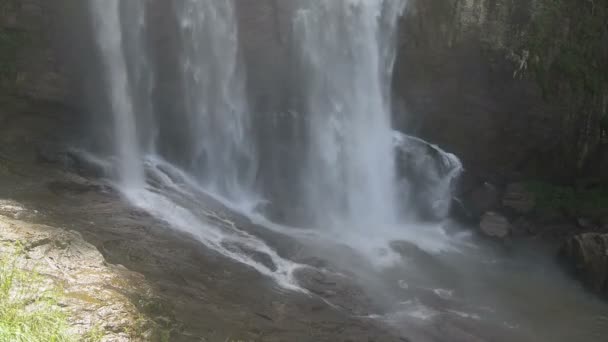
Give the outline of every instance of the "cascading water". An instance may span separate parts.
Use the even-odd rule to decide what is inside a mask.
[[[404,7],[404,2],[400,0],[348,1],[334,1],[318,0],[312,1],[299,11],[295,20],[295,40],[302,59],[302,77],[305,85],[303,91],[306,97],[306,116],[308,120],[309,146],[303,183],[309,209],[321,224],[367,226],[372,225],[395,224],[397,220],[395,163],[392,142],[391,112],[389,93],[395,51],[393,39],[399,17]]]
[[[188,169],[202,180],[208,189],[228,197],[232,200],[237,200],[252,188],[256,168],[255,147],[250,128],[250,118],[246,101],[245,84],[239,56],[238,33],[233,2],[229,1],[207,1],[187,0],[174,3],[176,4],[182,42],[180,56],[186,117],[183,130],[189,139],[188,145],[192,148],[188,159]]]
[[[106,85],[108,100],[113,116],[115,149],[117,153],[118,181],[123,188],[138,188],[142,186],[144,174],[140,146],[139,148],[137,125],[135,104],[133,100],[133,90],[129,77],[127,57],[124,51],[123,33],[121,17],[122,12],[119,0],[91,0],[91,10],[95,26],[98,44],[106,72]],[[145,13],[141,7],[129,8],[127,15],[131,15],[135,18]],[[133,22],[138,23],[138,19]]]
[[[280,126],[265,129],[266,136],[256,136],[252,129],[256,114],[249,108],[239,40],[235,3],[231,1],[184,0],[170,4],[144,1],[90,0],[97,41],[107,80],[105,90],[113,117],[119,186],[130,201],[174,226],[195,236],[207,246],[231,258],[248,264],[284,284],[293,284],[292,271],[299,266],[280,257],[260,239],[232,226],[224,226],[209,222],[210,213],[204,210],[205,196],[211,196],[249,215],[264,190],[257,194],[256,173],[260,171],[257,149],[261,145],[272,152],[284,148],[278,141]],[[400,223],[402,208],[394,135],[391,125],[390,87],[395,53],[395,39],[398,20],[405,7],[405,0],[312,0],[296,4],[293,10],[294,78],[298,80],[298,96],[304,104],[296,122],[304,133],[304,155],[297,161],[300,170],[294,180],[301,189],[279,197],[304,205],[308,224],[319,228],[317,236],[326,241],[340,240],[374,259],[394,259],[394,253],[387,253],[388,242],[396,239],[415,238],[420,244],[435,247],[437,235],[414,232]],[[167,27],[150,27],[146,24],[157,5],[174,17]],[[171,47],[153,45],[152,34],[164,31],[173,32],[177,38],[168,43]],[[253,250],[271,256],[273,267],[256,261]],[[163,55],[171,55],[171,65],[159,63]],[[293,229],[282,227],[281,233],[293,234]],[[165,89],[178,89],[167,95]],[[444,182],[434,182],[446,189]]]
[[[214,212],[199,208],[207,192],[236,201],[247,195],[255,167],[253,144],[248,136],[249,122],[244,91],[244,80],[240,75],[236,24],[232,2],[190,0],[174,4],[181,39],[178,77],[182,82],[181,113],[164,113],[152,108],[153,100],[144,96],[152,94],[149,79],[141,75],[154,73],[156,68],[147,62],[151,59],[141,47],[145,45],[147,30],[143,29],[149,3],[142,0],[122,3],[118,0],[90,0],[90,7],[104,71],[107,76],[105,87],[113,122],[118,186],[128,200],[178,229],[190,234],[208,247],[232,259],[249,265],[260,272],[273,278],[284,287],[298,289],[291,278],[296,264],[282,258],[261,240],[237,227]],[[170,148],[176,140],[186,141],[180,152]],[[260,253],[270,258],[266,262],[258,260],[255,256]],[[175,161],[183,170],[178,168],[168,161]]]

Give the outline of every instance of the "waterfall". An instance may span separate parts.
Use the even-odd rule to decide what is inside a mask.
[[[113,134],[102,145],[111,145],[115,148],[111,158],[118,187],[129,201],[201,241],[205,246],[273,278],[286,287],[297,287],[292,273],[299,265],[283,258],[261,238],[208,210],[207,205],[216,209],[218,202],[255,220],[260,199],[269,194],[277,210],[292,211],[299,224],[316,227],[315,236],[328,241],[342,241],[371,258],[392,259],[386,252],[388,241],[413,238],[432,246],[436,235],[421,233],[402,225],[407,200],[422,199],[419,207],[443,213],[450,200],[450,184],[459,163],[432,162],[436,158],[453,159],[439,148],[430,148],[414,139],[402,139],[396,145],[392,126],[390,89],[395,57],[398,22],[405,7],[405,0],[324,0],[292,1],[290,11],[292,22],[285,63],[291,68],[280,68],[294,84],[285,85],[293,99],[272,102],[298,105],[288,108],[281,124],[274,124],[271,113],[257,112],[250,104],[253,82],[247,82],[247,64],[239,38],[238,1],[218,0],[148,1],[88,0],[100,62],[100,76],[105,82],[96,95],[106,99],[109,115],[102,120],[111,121]],[[301,231],[292,227],[279,226],[263,218],[266,228],[282,234],[297,236]],[[422,196],[403,196],[412,189],[408,177],[426,180],[419,190]],[[397,164],[403,162],[416,161],[414,168]],[[272,160],[273,168],[264,168],[265,158]]]
[[[303,184],[308,209],[320,224],[364,225],[395,224],[397,220],[397,206],[395,166],[392,139],[391,114],[389,93],[395,52],[394,38],[398,19],[404,8],[404,2],[400,0],[352,0],[348,1],[314,0],[298,11],[294,26],[296,47],[302,61],[301,72],[309,137]]]
[[[124,188],[138,188],[143,185],[144,175],[140,145],[139,147],[136,111],[140,108],[135,108],[134,92],[129,75],[128,59],[123,47],[132,42],[124,42],[123,27],[121,17],[122,12],[120,0],[91,0],[91,10],[96,32],[98,45],[105,70],[107,95],[112,117],[115,135],[113,139],[118,160],[116,164],[118,181]],[[133,23],[138,24],[143,13],[142,7],[127,7],[128,15],[133,15],[135,19]]]
[[[159,112],[152,100],[152,79],[155,69],[164,66],[152,65],[150,53],[145,47],[150,29],[146,27],[147,2],[142,0],[123,2],[116,0],[89,0],[95,27],[95,32],[107,83],[105,87],[112,116],[118,180],[123,187],[142,188],[144,181],[143,159],[150,154],[159,154],[164,158],[178,163],[193,175],[211,191],[235,200],[252,189],[256,166],[255,149],[250,130],[249,117],[244,86],[245,82],[239,53],[236,21],[232,1],[205,1],[191,0],[176,2],[174,6],[180,41],[173,52],[179,64],[175,78],[181,80],[179,104],[180,112]],[[181,150],[173,148],[177,140],[181,142]]]
[[[186,0],[176,2],[177,12],[182,42],[179,55],[181,78],[183,82],[183,97],[186,114],[182,131],[189,136],[188,144],[191,148],[190,154],[187,158],[189,170],[198,176],[208,189],[236,200],[252,187],[256,167],[255,146],[250,129],[250,120],[244,87],[245,82],[239,54],[238,33],[233,2],[229,1],[210,1]]]
[[[235,14],[232,1],[186,0],[174,3],[176,30],[180,39],[170,52],[176,54],[178,66],[169,79],[178,81],[170,85],[180,89],[179,97],[171,99],[172,107],[158,106],[169,97],[153,85],[155,71],[167,73],[167,66],[154,64],[156,51],[149,51],[147,47],[151,27],[146,27],[146,19],[151,6],[162,4],[145,1],[88,0],[105,83],[102,88],[111,116],[115,155],[113,159],[117,185],[127,200],[159,219],[168,222],[173,228],[189,234],[207,247],[238,262],[245,264],[270,277],[285,288],[300,290],[292,275],[299,265],[281,257],[262,240],[241,229],[229,220],[200,205],[211,195],[231,201],[243,200],[251,189],[255,172],[255,144],[249,130],[249,117],[239,54]]]

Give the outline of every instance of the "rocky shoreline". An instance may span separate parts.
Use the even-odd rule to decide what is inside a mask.
[[[569,271],[592,291],[603,296],[608,295],[608,206],[604,205],[608,195],[594,186],[577,189],[569,187],[560,187],[540,182],[519,182],[500,187],[486,181],[460,194],[462,200],[455,201],[454,215],[460,220],[478,227],[479,235],[498,241],[505,242],[530,239],[539,240],[558,246],[556,256],[565,267]]]

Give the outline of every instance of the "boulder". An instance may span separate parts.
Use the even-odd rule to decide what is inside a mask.
[[[573,236],[565,242],[562,246],[559,253],[560,258],[589,289],[597,293],[608,295],[608,234],[588,233]]]
[[[513,183],[508,185],[505,191],[502,201],[503,206],[512,210],[519,214],[528,214],[533,211],[536,205],[536,199],[534,193],[528,190],[525,184],[519,183]]]
[[[399,180],[399,192],[404,203],[408,203],[416,209],[418,215],[423,219],[432,221],[441,220],[449,215],[453,197],[454,184],[463,171],[462,163],[456,156],[443,150],[437,146],[418,138],[395,131],[393,135],[393,144],[395,151],[395,157],[397,176]]]
[[[480,225],[480,229],[483,234],[489,237],[503,239],[507,237],[511,234],[512,228],[510,223],[507,218],[495,212],[489,212],[484,214],[481,220]]]

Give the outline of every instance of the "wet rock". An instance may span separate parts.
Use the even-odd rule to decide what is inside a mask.
[[[480,185],[473,189],[469,197],[467,206],[472,213],[478,217],[489,211],[497,209],[500,204],[500,192],[496,186],[488,182],[484,182],[484,183]]]
[[[528,214],[534,210],[536,203],[535,195],[530,191],[526,188],[525,184],[519,183],[513,183],[508,185],[505,191],[502,201],[503,206],[512,210],[519,214]]]
[[[53,181],[47,185],[49,189],[54,193],[59,195],[64,194],[82,194],[88,192],[102,191],[104,189],[101,185],[87,182],[83,183],[72,181]]]
[[[274,203],[269,201],[265,201],[260,203],[255,206],[254,211],[255,212],[260,214],[266,218],[274,222],[279,223],[288,224],[287,216],[284,210]]]
[[[521,218],[516,219],[511,226],[511,232],[513,236],[521,237],[538,234],[539,230],[539,227],[529,219],[523,217],[519,217]]]
[[[223,246],[228,249],[234,252],[242,254],[248,256],[255,261],[263,265],[271,271],[274,272],[278,269],[271,256],[261,251],[256,250],[250,247],[238,242],[234,241],[228,242],[223,242]]]
[[[480,224],[480,229],[483,234],[489,237],[497,238],[502,239],[508,237],[511,233],[512,227],[507,218],[495,212],[487,212],[482,218]]]
[[[393,143],[395,151],[397,174],[399,181],[400,194],[405,203],[411,203],[415,208],[417,213],[422,219],[431,221],[442,220],[450,213],[450,207],[452,203],[452,192],[455,182],[463,170],[461,162],[455,155],[445,152],[437,146],[418,138],[395,131],[393,137]]]
[[[411,242],[402,240],[398,240],[394,241],[391,241],[390,244],[391,249],[398,253],[403,257],[413,259],[434,259],[434,257],[429,253],[423,250],[415,244]]]
[[[109,170],[103,165],[88,158],[83,154],[73,150],[64,145],[58,144],[47,144],[36,147],[36,159],[38,163],[52,164],[59,166],[65,170],[83,176],[94,178],[99,178],[108,174]]]
[[[592,230],[596,230],[599,228],[598,227],[591,219],[582,217],[577,219],[577,225],[581,228],[589,231]]]
[[[559,255],[562,260],[586,286],[596,293],[600,293],[604,295],[608,295],[608,234],[586,233],[569,238],[562,246],[560,250]]]
[[[473,211],[469,209],[467,204],[462,200],[458,198],[454,198],[451,205],[450,212],[450,217],[460,222],[468,223],[473,224],[478,219],[478,215],[475,215]]]
[[[311,268],[303,268],[296,271],[294,275],[298,280],[299,285],[311,292],[327,300],[336,306],[346,310],[351,314],[360,315],[367,315],[374,310],[371,300],[362,289],[355,285],[355,280],[346,276],[328,271],[322,271]]]

